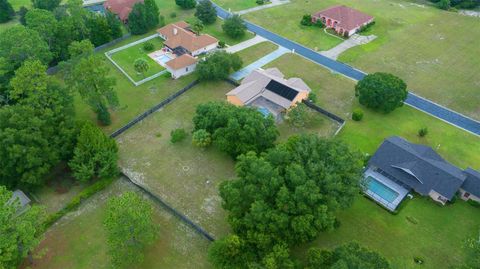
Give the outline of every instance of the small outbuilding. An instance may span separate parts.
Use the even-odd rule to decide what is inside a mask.
[[[324,24],[326,28],[332,28],[340,35],[348,37],[359,31],[362,27],[368,25],[374,21],[374,17],[352,8],[342,5],[337,5],[318,12],[312,15],[312,20],[314,23],[319,20]]]

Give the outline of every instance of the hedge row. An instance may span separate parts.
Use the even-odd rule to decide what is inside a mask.
[[[72,199],[66,206],[59,211],[48,216],[44,224],[46,229],[52,225],[62,217],[68,213],[77,209],[82,202],[101,190],[103,190],[111,184],[115,180],[115,176],[111,178],[107,178],[99,180],[93,184],[87,187],[74,197]]]

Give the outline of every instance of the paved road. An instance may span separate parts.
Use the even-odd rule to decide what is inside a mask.
[[[360,80],[367,74],[348,65],[328,58],[306,47],[267,30],[257,25],[247,21],[245,22],[247,29],[277,44],[295,52],[300,55],[335,72],[342,74],[354,80]],[[415,108],[440,119],[450,124],[460,128],[475,135],[480,136],[480,122],[475,120],[437,104],[431,101],[409,92],[409,95],[405,103]],[[214,3],[213,4],[217,10],[217,15],[224,19],[232,15]]]

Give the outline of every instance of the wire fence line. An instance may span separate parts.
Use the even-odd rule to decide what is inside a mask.
[[[339,123],[340,124],[344,124],[345,122],[346,121],[342,118],[326,110],[311,102],[307,100],[303,100],[303,104],[304,103],[309,107],[318,112]]]
[[[199,80],[195,80],[180,90],[171,95],[167,98],[162,101],[158,104],[149,109],[136,117],[125,125],[113,132],[110,136],[111,138],[115,138],[135,125],[144,119],[151,114],[157,111],[166,105],[170,103],[178,97],[189,90],[195,86],[200,82]]]
[[[186,216],[174,208],[166,202],[160,197],[152,192],[147,188],[141,184],[133,180],[127,175],[121,171],[122,178],[124,178],[134,185],[144,193],[148,195],[151,199],[164,208],[170,213],[192,228],[198,233],[204,237],[211,242],[215,241],[215,238],[211,235],[204,229],[191,220]]]

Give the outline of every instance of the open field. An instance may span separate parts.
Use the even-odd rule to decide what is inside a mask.
[[[154,45],[154,49],[150,51],[146,51],[142,48],[146,42],[142,43],[136,45],[114,53],[111,56],[112,60],[114,60],[117,64],[121,66],[124,71],[135,81],[139,81],[145,78],[153,75],[166,69],[153,60],[148,54],[163,48],[163,41],[160,37],[146,41]],[[141,74],[137,73],[134,67],[134,62],[138,59],[143,59],[147,61],[149,68],[145,74]]]
[[[229,9],[232,11],[239,11],[259,6],[256,2],[255,0],[215,0],[214,2],[220,6],[228,11]]]
[[[102,223],[105,212],[105,203],[107,198],[118,195],[126,191],[137,190],[121,178],[105,190],[97,194],[84,203],[76,212],[70,213],[47,231],[44,239],[37,250],[38,257],[35,258],[33,268],[70,268],[74,269],[87,268],[110,268],[106,239]],[[208,241],[196,233],[158,206],[154,205],[154,220],[159,224],[160,230],[159,238],[155,244],[146,251],[144,262],[134,268],[209,268],[206,258],[206,250],[208,246]]]
[[[444,268],[450,268],[464,262],[465,254],[462,246],[465,239],[477,236],[480,225],[480,210],[460,200],[454,204],[443,207],[426,198],[416,197],[410,201],[404,201],[405,205],[400,211],[398,215],[393,215],[371,201],[359,195],[352,207],[339,213],[340,227],[330,232],[322,232],[316,241],[295,250],[301,257],[309,247],[313,246],[329,248],[347,242],[355,240],[379,252],[389,259],[394,269],[421,268],[429,269]],[[421,257],[426,262],[421,266],[414,263],[413,257]]]
[[[338,2],[331,0],[322,1],[316,0],[294,0],[290,4],[244,15],[246,19],[263,26],[275,32],[312,48],[323,47],[318,44],[325,41],[316,34],[311,34],[310,30],[320,31],[314,28],[306,30],[300,29],[299,20],[303,14],[311,13],[336,4],[344,4],[368,13],[376,18],[376,24],[364,35],[373,34],[379,37],[369,44],[353,48],[340,55],[339,60],[343,61],[369,73],[379,71],[392,73],[404,79],[412,91],[448,107],[480,120],[480,80],[478,76],[480,69],[480,49],[478,42],[480,35],[480,27],[478,27],[478,18],[465,16],[406,1],[388,0],[384,1],[368,0],[363,1],[345,0]],[[275,21],[283,23],[271,23]]]
[[[264,41],[255,45],[242,50],[236,53],[238,55],[242,58],[243,62],[243,66],[246,66],[254,62],[260,58],[274,51],[278,48],[278,45],[268,41]]]
[[[234,45],[254,37],[253,33],[247,31],[244,36],[235,39],[228,36],[224,33],[222,27],[224,21],[217,18],[217,21],[213,24],[209,25],[205,25],[204,29],[201,33],[209,34],[216,38],[220,41],[224,41],[226,44],[230,45]]]
[[[393,262],[395,268],[413,268],[413,256],[421,256],[426,260],[425,268],[443,268],[462,260],[464,255],[461,245],[466,237],[475,235],[480,227],[480,216],[477,209],[461,201],[443,208],[429,199],[416,197],[402,208],[399,215],[392,215],[374,203],[359,195],[353,207],[338,214],[341,224],[339,229],[326,233],[322,233],[312,245],[331,247],[352,240],[356,240],[382,253]],[[449,161],[463,168],[469,166],[479,169],[480,155],[473,149],[480,148],[480,138],[479,138],[407,106],[398,109],[387,115],[377,113],[362,107],[365,114],[361,123],[350,120],[352,108],[359,106],[354,97],[354,82],[342,76],[336,75],[297,55],[287,54],[268,65],[271,67],[276,66],[287,76],[299,76],[317,93],[319,105],[348,120],[338,137],[362,152],[373,153],[385,137],[399,135],[413,142],[430,145]],[[419,138],[416,131],[423,126],[428,126],[429,132],[425,138]],[[406,220],[406,216],[418,219],[418,224],[414,225]],[[296,251],[300,255],[307,249],[306,245]],[[296,65],[295,69],[287,68]]]

